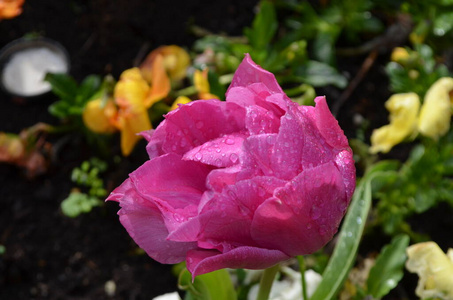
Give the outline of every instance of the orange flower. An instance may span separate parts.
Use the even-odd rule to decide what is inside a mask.
[[[121,74],[120,79],[116,85],[114,91],[114,95],[115,101],[119,108],[116,120],[116,126],[121,130],[121,148],[123,155],[128,156],[132,151],[135,145],[141,137],[137,134],[152,128],[147,109],[158,100],[156,97],[152,97],[152,89],[151,89],[138,68],[133,68],[125,71]]]
[[[210,93],[210,87],[208,79],[208,70],[207,68],[202,71],[198,70],[195,70],[193,79],[195,88],[197,89],[199,99],[207,100],[210,99],[219,99],[219,97],[215,95]]]
[[[182,48],[178,46],[174,45],[168,46],[162,46],[152,51],[145,59],[140,68],[146,80],[151,83],[153,82],[153,67],[157,56],[163,56],[163,65],[170,79],[175,80],[179,80],[185,77],[187,69],[190,64],[190,58],[188,53]]]
[[[22,6],[24,2],[24,0],[0,0],[0,20],[5,19],[10,19],[15,17],[21,14],[22,12]]]

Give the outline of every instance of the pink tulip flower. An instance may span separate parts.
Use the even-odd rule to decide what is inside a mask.
[[[136,243],[158,262],[172,264],[186,260],[188,270],[195,276],[224,268],[264,269],[297,255],[312,254],[332,239],[345,213],[355,188],[355,170],[353,156],[346,137],[328,108],[325,97],[316,97],[316,107],[297,105],[286,96],[273,75],[256,65],[248,54],[236,71],[226,95],[226,101],[208,100],[190,102],[167,114],[164,120],[155,130],[141,133],[148,141],[147,149],[150,159],[130,175],[126,181],[112,192],[108,199],[118,201],[121,207],[119,213],[121,222]]]

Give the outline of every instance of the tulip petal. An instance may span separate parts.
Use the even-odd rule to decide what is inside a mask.
[[[160,210],[166,225],[167,229],[171,232],[185,226],[185,222],[197,215],[197,208],[204,190],[205,182],[209,169],[204,165],[190,161],[183,161],[180,156],[173,154],[167,154],[147,162],[135,171],[130,174],[130,179],[139,195],[143,198],[151,202]]]
[[[226,135],[220,138],[214,139],[190,150],[183,157],[183,159],[188,160],[198,161],[205,164],[220,167],[228,167],[233,165],[239,163],[243,151],[242,146],[245,136],[241,134],[233,134],[229,135]]]
[[[317,128],[327,143],[334,148],[340,149],[349,147],[348,141],[343,131],[340,127],[337,120],[334,117],[328,108],[325,96],[321,96],[314,99],[316,104],[314,112],[314,115]]]
[[[203,248],[216,248],[223,252],[228,251],[238,246],[248,245],[249,246],[256,246],[251,238],[250,233],[251,224],[256,208],[266,199],[272,196],[274,189],[282,186],[287,182],[271,177],[254,177],[254,178],[237,182],[233,185],[227,186],[223,189],[222,193],[215,193],[211,194],[211,199],[208,200],[199,214],[200,226],[203,230],[198,235],[199,246]]]
[[[118,213],[120,217],[120,221],[129,234],[140,247],[145,250],[148,255],[160,263],[168,263],[172,264],[184,261],[187,251],[196,248],[196,243],[179,243],[171,241],[167,241],[168,232],[161,214],[158,208],[150,202],[143,199],[139,195],[129,179],[128,179],[109,196],[108,200],[120,201],[121,210]]]
[[[162,149],[164,153],[176,153],[182,155],[188,151],[209,141],[234,132],[241,132],[244,127],[245,110],[237,105],[217,100],[202,100],[198,101],[193,101],[166,115],[165,125],[165,138],[162,144]]]
[[[254,62],[251,58],[249,54],[246,54],[245,57],[239,66],[234,75],[233,79],[227,92],[228,93],[230,89],[238,86],[242,87],[246,87],[254,83],[262,83],[268,88],[271,93],[284,93],[275,78],[273,74],[263,69]]]
[[[284,187],[276,190],[273,197],[267,200],[256,210],[251,230],[252,238],[262,247],[279,250],[290,256],[300,255],[312,253],[322,247],[333,237],[346,210],[349,200],[346,195],[341,175],[333,162],[328,163],[309,169],[304,170]]]
[[[243,246],[234,249],[226,253],[221,253],[216,250],[190,250],[187,254],[187,268],[191,272],[193,279],[194,277],[220,269],[229,268],[264,269],[268,268],[282,261],[290,259],[291,258],[280,251],[247,246]]]

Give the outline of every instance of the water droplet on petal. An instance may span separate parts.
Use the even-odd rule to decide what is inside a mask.
[[[187,140],[185,139],[181,139],[180,144],[180,146],[184,148],[187,144]]]
[[[235,142],[233,139],[229,138],[228,137],[225,141],[225,144],[229,145],[233,145]]]
[[[239,157],[238,156],[236,153],[232,153],[229,158],[230,158],[230,160],[232,163],[236,163],[237,162]]]
[[[203,156],[202,155],[201,153],[196,153],[195,155],[195,159],[199,161],[201,160]]]
[[[321,225],[319,228],[318,233],[319,231],[319,234],[323,236],[324,235],[327,233],[327,227],[325,225]]]
[[[361,217],[357,217],[356,221],[358,225],[362,224],[362,218]]]
[[[222,152],[221,151],[220,147],[219,149],[218,147],[215,151],[218,153]]]
[[[314,220],[319,219],[319,218],[321,215],[321,210],[318,206],[314,205],[311,210],[310,213],[311,218]]]
[[[199,122],[196,122],[195,126],[197,127],[195,128],[201,129],[204,125],[205,124],[201,121],[197,121]]]

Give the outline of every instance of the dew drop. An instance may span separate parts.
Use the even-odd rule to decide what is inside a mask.
[[[318,220],[321,215],[321,210],[318,206],[314,205],[311,210],[310,213],[310,215],[313,220]]]
[[[205,124],[201,121],[197,121],[199,122],[196,122],[195,126],[197,127],[195,128],[201,129],[204,125]]]
[[[176,151],[177,148],[176,145],[172,145],[171,149],[173,150],[171,151]]]
[[[327,232],[327,227],[325,225],[321,225],[318,231],[320,235],[324,236]]]
[[[203,156],[202,155],[201,153],[196,153],[195,155],[195,159],[199,161],[201,160]]]
[[[308,223],[306,227],[307,229],[311,229],[312,228],[312,224],[310,223]]]
[[[218,153],[222,152],[221,151],[221,149],[220,148],[216,148],[215,152],[216,151]]]
[[[270,135],[268,136],[267,137],[267,143],[270,144],[274,144],[275,142],[274,137]]]
[[[228,137],[225,141],[225,144],[229,145],[233,145],[235,142],[233,139],[229,138]]]
[[[238,156],[236,153],[232,153],[229,158],[230,158],[230,160],[232,163],[236,163],[237,162],[239,157]]]
[[[185,139],[181,139],[180,144],[180,146],[184,148],[187,144],[187,140]]]
[[[358,225],[362,224],[362,218],[361,217],[357,217],[356,221]]]

